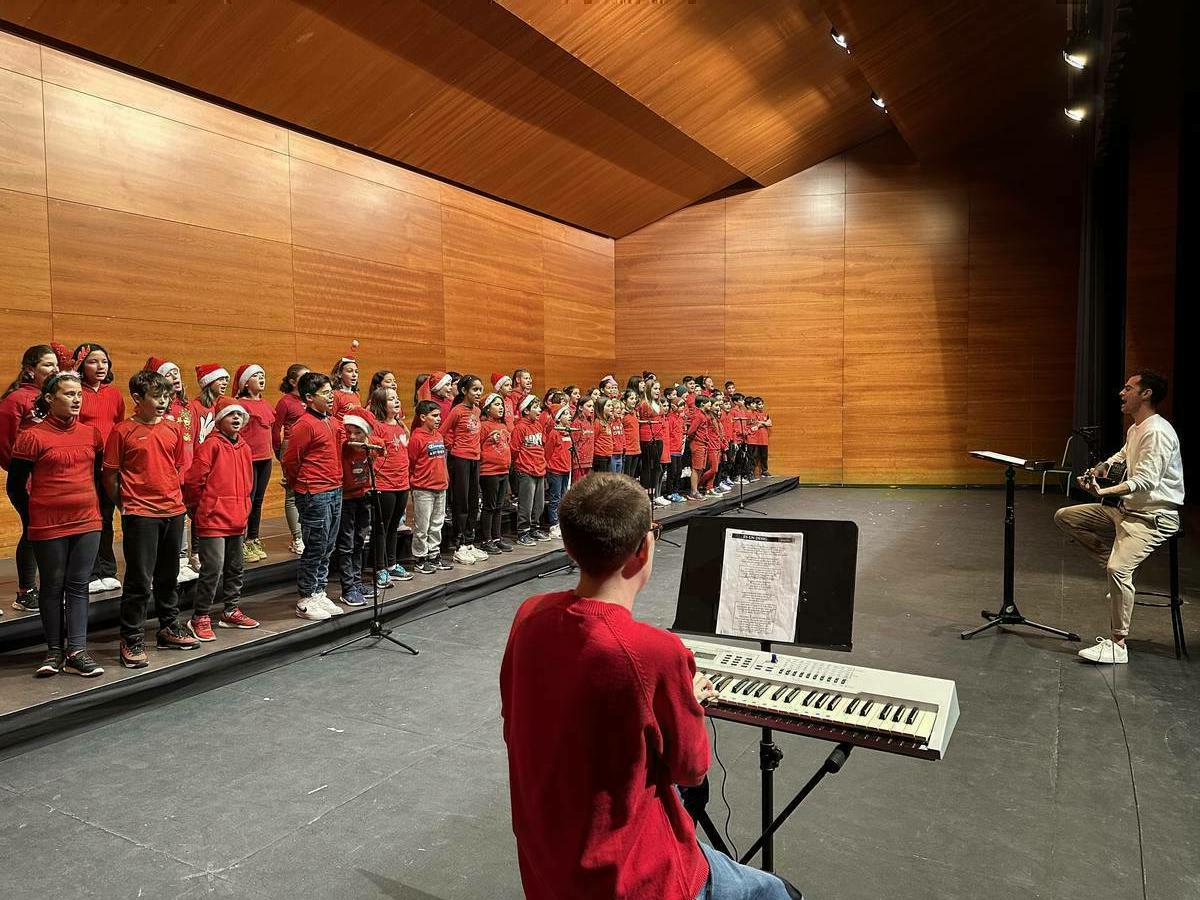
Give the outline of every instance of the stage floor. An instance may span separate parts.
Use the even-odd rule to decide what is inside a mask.
[[[526,583],[404,624],[398,635],[422,650],[415,659],[389,646],[348,650],[321,659],[315,654],[210,691],[145,709],[95,729],[0,761],[0,862],[7,897],[186,897],[520,898],[510,818],[496,679],[509,623],[520,601],[536,591],[569,588],[571,578]],[[1200,699],[1194,663],[1174,660],[1166,611],[1138,608],[1130,665],[1104,670],[1078,662],[1074,645],[1020,630],[958,640],[1001,592],[1002,492],[806,488],[754,504],[776,516],[854,519],[861,530],[854,652],[809,655],[957,680],[961,717],[943,762],[929,762],[856,749],[840,774],[827,778],[777,836],[776,865],[811,897],[1102,900],[1142,897],[1143,857],[1147,897],[1176,900],[1200,896]],[[1017,496],[1017,598],[1025,615],[1078,631],[1088,643],[1108,625],[1101,570],[1055,531],[1050,516],[1065,498],[1022,490]],[[730,772],[726,792],[734,808],[730,832],[743,849],[755,835],[758,816],[757,732],[723,722],[718,727],[720,758]],[[634,611],[641,619],[667,625],[674,611],[683,552],[661,544],[653,578]],[[779,805],[804,783],[832,748],[821,741],[780,735],[785,758],[776,778]],[[1194,599],[1200,590],[1197,539],[1183,548],[1183,591]],[[1200,620],[1192,603],[1183,610],[1190,644],[1200,653]],[[1140,584],[1165,584],[1165,560],[1151,559]],[[722,824],[721,769],[714,763],[712,817]]]

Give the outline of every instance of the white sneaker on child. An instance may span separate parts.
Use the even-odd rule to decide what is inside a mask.
[[[330,613],[323,608],[319,601],[317,595],[307,597],[302,597],[295,607],[296,614],[299,618],[316,621],[321,621],[329,619],[331,617]]]
[[[464,544],[457,549],[453,555],[453,561],[458,564],[463,565],[474,565],[476,561],[476,557],[471,551],[469,546]]]
[[[337,616],[344,615],[346,610],[342,608],[327,595],[326,591],[322,589],[318,593],[314,595],[314,600],[318,603],[319,607],[325,611],[331,616]]]
[[[490,558],[489,554],[473,544],[468,546],[468,549],[472,554],[475,560],[478,562],[486,561]]]
[[[198,571],[191,566],[186,558],[181,557],[180,562],[178,580],[180,584],[192,581],[197,580],[199,576]]]

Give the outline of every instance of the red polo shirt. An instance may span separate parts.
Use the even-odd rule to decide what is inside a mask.
[[[105,446],[103,468],[120,474],[121,514],[160,518],[170,517],[184,513],[180,472],[186,460],[185,443],[178,423],[165,418],[150,426],[131,417],[115,426]]]
[[[101,530],[101,522],[95,480],[95,461],[104,450],[97,429],[73,418],[69,424],[51,417],[19,433],[11,458],[33,462],[33,469],[29,482],[29,514],[28,537],[35,542]]]

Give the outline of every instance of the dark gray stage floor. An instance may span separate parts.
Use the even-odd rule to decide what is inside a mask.
[[[402,634],[423,652],[416,659],[383,647],[309,658],[213,691],[162,706],[0,762],[0,863],[5,897],[174,897],[520,898],[508,812],[505,759],[498,714],[497,674],[508,625],[518,603],[534,590],[569,587],[566,577],[519,588],[405,625]],[[1173,659],[1165,611],[1138,609],[1130,666],[1103,670],[1077,662],[1074,646],[1031,633],[991,633],[966,643],[957,637],[1000,592],[1002,493],[990,491],[804,489],[759,505],[777,515],[854,519],[862,527],[854,653],[813,655],[957,680],[962,715],[944,761],[926,762],[856,749],[841,775],[828,779],[782,830],[776,864],[813,898],[1136,898],[1144,896],[1166,900],[1200,897],[1200,696],[1195,666]],[[1100,571],[1055,532],[1049,516],[1063,498],[1019,493],[1017,598],[1028,616],[1075,629],[1089,641],[1108,625]],[[744,848],[758,818],[756,732],[723,723],[718,740],[734,811],[730,832]],[[682,553],[665,545],[636,614],[661,625],[672,618]],[[822,761],[831,745],[784,735],[778,792],[790,796]],[[1184,552],[1184,592],[1197,596],[1195,540]],[[1194,604],[1185,609],[1191,646],[1200,654],[1200,625]],[[1165,561],[1152,559],[1143,582],[1165,582]],[[710,809],[719,822],[725,817],[718,798]]]

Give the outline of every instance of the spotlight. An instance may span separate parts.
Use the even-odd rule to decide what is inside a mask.
[[[838,32],[836,28],[831,28],[830,35],[834,43],[849,53],[848,41],[845,36]]]
[[[1085,53],[1081,52],[1074,52],[1068,49],[1063,49],[1063,58],[1066,63],[1073,68],[1079,70],[1083,70],[1087,64],[1087,57]]]
[[[1064,108],[1064,113],[1068,119],[1074,122],[1082,122],[1086,117],[1088,111],[1086,105],[1080,104],[1079,105]]]
[[[870,99],[873,104],[880,109],[886,112],[887,110],[887,104],[876,92],[871,92]]]
[[[1089,40],[1085,34],[1075,33],[1069,39],[1062,52],[1063,59],[1072,69],[1083,70],[1091,60],[1091,49]]]

